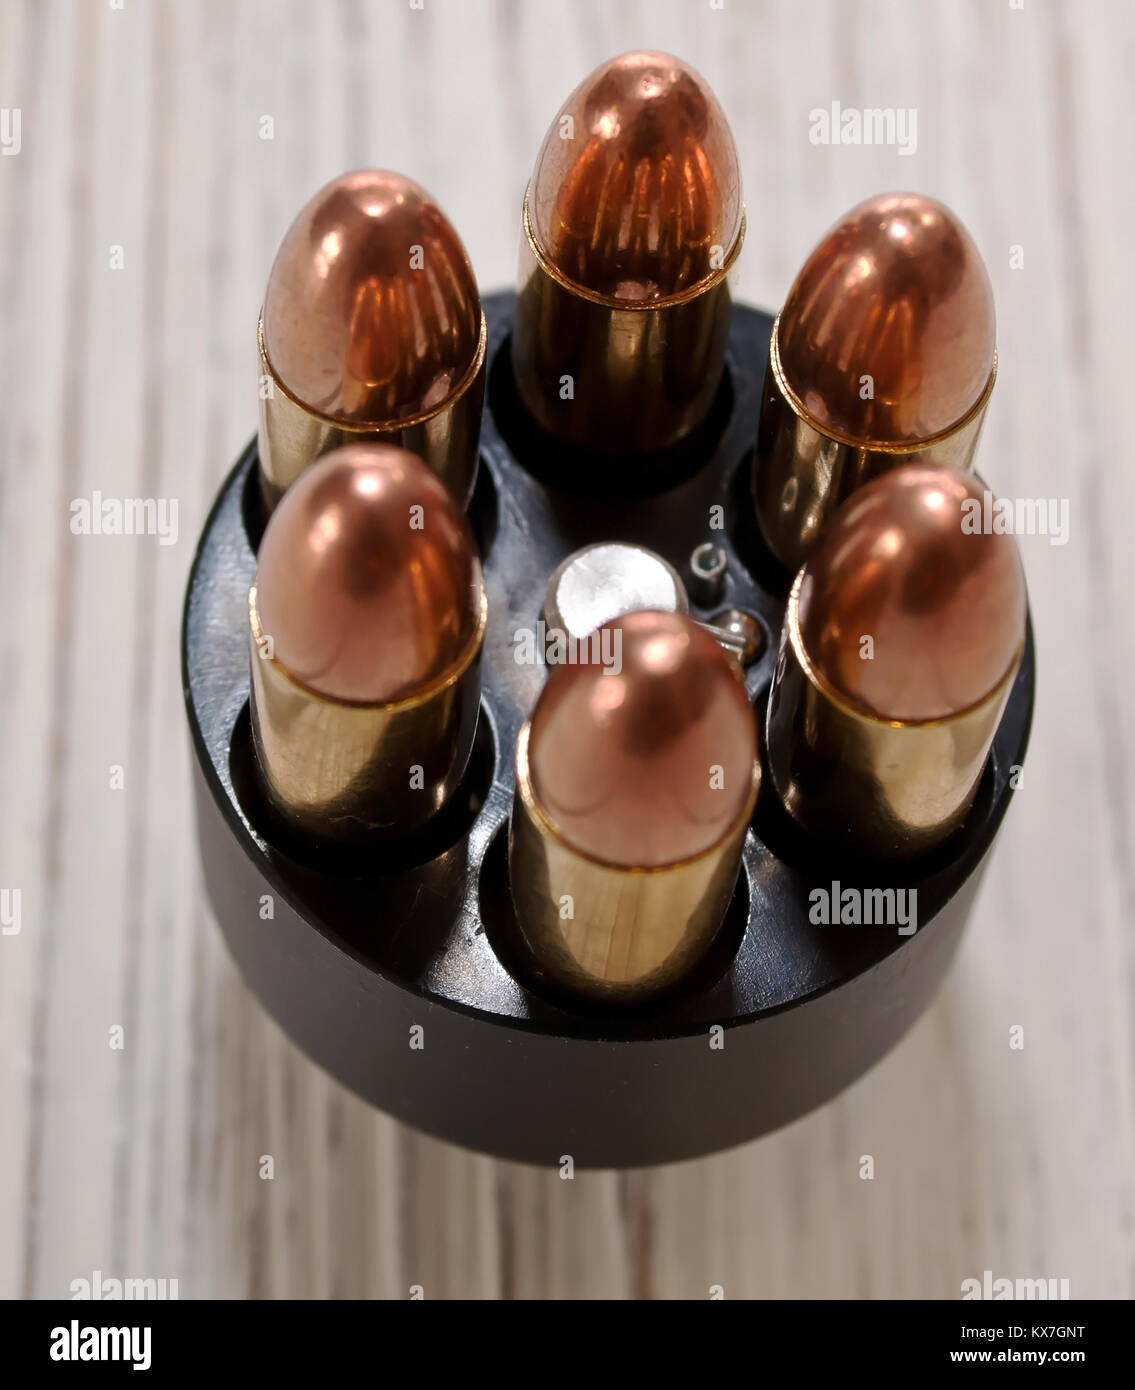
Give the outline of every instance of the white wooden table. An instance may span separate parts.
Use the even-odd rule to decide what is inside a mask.
[[[729,1297],[956,1296],[969,1275],[1068,1277],[1074,1297],[1135,1294],[1135,1092],[1131,1006],[1135,983],[1135,623],[1132,229],[1134,9],[1124,0],[931,0],[927,3],[563,0],[343,0],[339,3],[200,0],[0,0],[0,107],[22,112],[20,153],[0,159],[0,884],[20,891],[20,933],[0,937],[0,1295],[59,1296],[92,1274],[178,1278],[181,1297],[312,1295],[527,1297]],[[370,163],[406,170],[434,192],[459,228],[486,290],[511,281],[522,190],[543,131],[566,92],[602,57],[641,45],[677,51],[707,75],[731,117],[743,162],[749,222],[739,289],[754,304],[778,306],[800,260],[829,223],[863,195],[897,186],[935,193],[961,213],[986,255],[998,299],[1000,367],[979,466],[1002,494],[1069,498],[1070,541],[1023,540],[1038,642],[1039,697],[1029,762],[959,960],[940,999],[897,1051],[838,1100],[780,1134],[717,1158],[633,1174],[540,1172],[453,1150],[370,1111],[303,1059],[242,988],[204,903],[193,835],[177,646],[180,599],[195,539],[217,485],[255,426],[254,330],[267,270],[285,225],[313,190],[340,169]],[[831,103],[918,109],[918,152],[810,145],[808,111]],[[94,493],[179,499],[179,541],[72,535],[70,504]],[[875,1179],[860,1180],[862,1154],[874,1155]]]

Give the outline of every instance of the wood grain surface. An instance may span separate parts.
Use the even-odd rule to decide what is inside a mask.
[[[518,1297],[761,1297],[956,1297],[967,1275],[1067,1277],[1074,1297],[1135,1294],[1135,867],[1135,665],[1132,420],[1135,11],[1127,0],[726,1],[520,0],[295,0],[0,0],[0,109],[21,111],[19,153],[0,155],[0,888],[20,891],[20,931],[0,936],[0,1296],[62,1296],[91,1274],[177,1278],[181,1297],[339,1296]],[[935,193],[962,214],[986,256],[998,301],[1000,372],[979,457],[982,473],[1004,495],[1069,499],[1069,542],[1023,539],[1038,645],[1039,695],[1030,757],[964,945],[944,993],[902,1046],[834,1103],[766,1140],[708,1160],[626,1174],[543,1171],[493,1161],[429,1140],[366,1108],[303,1058],[245,992],[205,905],[194,840],[178,661],[179,607],[195,539],[217,486],[256,424],[254,328],[271,256],[292,215],[321,182],[351,165],[386,164],[418,177],[453,217],[486,290],[512,281],[522,191],[542,134],[565,94],[601,58],[633,46],[674,50],[705,73],[731,118],[742,160],[750,229],[739,272],[742,297],[775,308],[810,245],[855,200],[890,186]],[[917,109],[918,150],[811,145],[808,111],[831,104]],[[178,541],[71,534],[71,502],[94,494],[178,499]]]

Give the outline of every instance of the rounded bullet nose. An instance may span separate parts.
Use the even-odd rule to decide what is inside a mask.
[[[342,447],[323,456],[290,487],[271,516],[260,546],[256,582],[260,629],[271,642],[270,654],[299,682],[325,697],[351,702],[392,703],[427,689],[459,665],[475,637],[481,617],[482,581],[474,540],[465,517],[435,474],[413,453],[391,446],[361,443]]]
[[[427,192],[405,176],[387,171],[369,170],[345,174],[316,193],[287,231],[270,273],[263,310],[263,343],[270,365],[285,388],[303,407],[336,421],[358,426],[388,424],[440,408],[461,384],[477,356],[481,327],[481,304],[472,268],[455,230]]]
[[[984,700],[1007,675],[1020,651],[1026,624],[1026,583],[1013,536],[994,533],[988,524],[992,508],[983,485],[971,475],[924,465],[908,465],[882,476],[858,491],[836,514],[801,573],[798,614],[801,643],[815,670],[842,696],[876,716],[893,721],[927,721],[955,716]]]
[[[779,316],[777,340],[783,376],[804,409],[818,423],[863,442],[901,443],[930,438],[958,424],[982,397],[994,366],[995,320],[992,290],[982,258],[966,229],[946,207],[922,195],[893,193],[876,196],[857,206],[828,233],[801,270]]]
[[[616,655],[605,674],[604,664],[559,665],[552,672],[533,712],[529,739],[529,764],[533,798],[567,843],[590,858],[622,867],[653,867],[676,863],[707,850],[735,826],[750,796],[756,752],[756,722],[744,689],[720,647],[710,635],[684,615],[650,611],[620,617],[599,630],[604,653]]]
[[[530,187],[529,208],[533,234],[544,255],[563,276],[590,292],[620,300],[647,301],[678,294],[707,278],[726,260],[739,235],[743,212],[739,161],[730,129],[720,105],[700,75],[677,58],[657,52],[632,52],[610,60],[590,74],[570,96],[549,130],[539,154]]]

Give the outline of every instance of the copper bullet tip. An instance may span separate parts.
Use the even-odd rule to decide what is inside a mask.
[[[616,675],[597,664],[561,665],[553,670],[533,712],[528,746],[533,796],[566,843],[590,858],[622,867],[653,867],[676,863],[707,850],[734,828],[751,794],[756,746],[755,719],[743,687],[718,643],[700,626],[681,614],[645,611],[618,618],[599,630],[619,633],[621,668]]]
[[[271,517],[259,548],[256,584],[261,631],[272,640],[272,654],[293,678],[322,696],[343,701],[390,704],[423,691],[444,678],[465,657],[479,630],[482,600],[481,570],[469,523],[438,477],[413,453],[393,446],[362,443],[342,447],[321,457],[288,489]]]
[[[985,486],[968,473],[915,464],[894,470],[862,488],[839,509],[801,573],[799,597],[799,627],[802,644],[817,673],[845,699],[884,720],[910,722],[942,719],[958,715],[986,698],[1008,674],[1019,654],[1025,633],[1027,588],[1013,536],[979,530]]]
[[[367,170],[342,175],[321,189],[305,206],[286,233],[270,273],[263,310],[264,349],[272,369],[287,391],[306,409],[352,426],[388,424],[440,408],[461,385],[477,356],[481,324],[481,304],[472,268],[456,231],[427,192],[411,180],[391,171]]]
[[[958,424],[979,401],[994,369],[995,321],[992,290],[981,255],[961,222],[942,204],[918,194],[887,193],[862,202],[830,230],[801,269],[780,314],[777,335],[782,373],[803,408],[818,423],[861,442],[898,443],[928,439]]]
[[[618,300],[641,301],[669,297],[699,284],[726,260],[739,234],[743,215],[739,159],[725,114],[702,77],[678,58],[658,52],[630,52],[602,64],[574,90],[550,128],[537,159],[530,189],[529,208],[533,234],[544,255],[564,277],[590,292]]]

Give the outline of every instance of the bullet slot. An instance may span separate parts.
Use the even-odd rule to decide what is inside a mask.
[[[724,365],[707,414],[698,426],[674,445],[630,456],[604,452],[600,445],[580,446],[545,429],[534,417],[518,393],[512,359],[512,335],[505,337],[489,365],[488,406],[511,453],[541,484],[565,493],[625,500],[651,498],[676,487],[694,475],[717,450],[735,418],[735,391],[728,361]],[[571,383],[572,391],[586,392],[586,379]],[[549,392],[557,389],[556,383],[548,382]]]
[[[875,858],[833,839],[808,834],[786,811],[770,776],[767,742],[767,709],[770,691],[766,685],[754,702],[759,734],[759,754],[763,770],[762,785],[751,823],[754,835],[779,860],[808,877],[825,883],[834,878],[844,883],[880,887],[916,883],[945,872],[972,854],[974,840],[988,823],[998,796],[1004,791],[1009,771],[1002,765],[995,745],[977,787],[972,806],[963,823],[943,842],[905,860]]]
[[[729,479],[726,527],[729,539],[746,569],[763,591],[782,600],[786,596],[793,576],[777,559],[763,538],[756,520],[751,498],[752,456],[748,451]],[[779,629],[779,624],[772,639],[774,648]]]
[[[257,553],[267,524],[269,513],[260,483],[258,470],[255,466],[247,474],[241,492],[241,514],[245,537],[252,555]]]
[[[254,834],[273,857],[282,856],[296,865],[324,874],[372,879],[392,879],[449,857],[456,863],[464,862],[466,843],[481,814],[494,781],[497,753],[491,715],[482,703],[469,761],[459,786],[440,811],[420,829],[387,841],[368,844],[343,844],[318,839],[289,825],[268,799],[253,746],[249,707],[246,699],[235,722],[230,743],[229,772],[234,795]]]
[[[728,973],[738,954],[750,922],[752,910],[751,885],[746,867],[743,863],[719,931],[700,960],[675,985],[632,1006],[620,1005],[617,1009],[583,999],[558,987],[523,947],[509,880],[508,849],[508,822],[498,826],[483,857],[478,878],[478,907],[485,935],[499,961],[516,981],[568,1018],[594,1018],[602,1031],[609,1033],[613,1025],[632,1035],[640,1023],[656,1029],[667,1017],[675,1023],[704,1012],[709,1016],[729,992]]]
[[[467,513],[473,530],[482,564],[486,562],[495,541],[499,527],[499,498],[490,468],[482,455],[479,462],[476,480]]]

